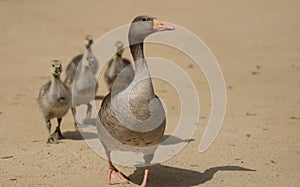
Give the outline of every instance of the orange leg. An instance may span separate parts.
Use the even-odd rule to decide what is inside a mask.
[[[145,169],[144,173],[144,177],[143,181],[141,185],[141,187],[146,187],[148,177],[149,171],[149,166],[146,166]]]
[[[143,181],[141,185],[141,187],[146,187],[149,173],[151,162],[153,158],[153,154],[146,154],[148,155],[144,155],[145,165],[144,176]]]
[[[107,181],[110,185],[115,184],[128,184],[129,182],[128,178],[123,173],[116,169],[114,165],[112,164],[110,156],[110,151],[107,151],[106,149],[106,153],[108,161],[108,172]]]

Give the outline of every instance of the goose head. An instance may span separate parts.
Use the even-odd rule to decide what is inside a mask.
[[[89,49],[93,43],[93,39],[91,35],[88,35],[85,37],[86,49]]]
[[[158,19],[150,16],[144,15],[140,16],[137,16],[132,22],[130,27],[128,36],[129,40],[129,44],[131,45],[135,44],[142,43],[146,37],[153,33],[160,31],[174,30],[175,29],[174,26],[170,25],[170,24],[159,21]]]
[[[117,55],[121,56],[123,54],[124,50],[124,46],[123,42],[119,41],[118,40],[115,44],[115,48],[116,54]]]
[[[60,62],[58,61],[60,60],[53,60],[51,63],[50,71],[53,75],[58,76],[61,74],[62,70],[62,66]]]

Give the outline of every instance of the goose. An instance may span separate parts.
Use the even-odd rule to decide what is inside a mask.
[[[98,85],[97,80],[95,76],[95,64],[99,62],[95,61],[94,57],[87,54],[87,56],[82,62],[78,69],[78,74],[74,77],[74,81],[72,87],[72,106],[71,108],[75,123],[75,127],[76,129],[79,124],[76,119],[76,107],[86,103],[87,106],[86,119],[90,119],[91,116],[92,106],[90,102],[95,99],[95,95],[97,88],[98,90]]]
[[[128,35],[129,42],[131,53],[133,57],[135,66],[135,71],[134,78],[127,88],[119,92],[110,92],[103,100],[98,114],[100,122],[96,124],[99,138],[104,148],[108,162],[108,173],[107,180],[109,184],[128,183],[127,177],[114,166],[111,160],[111,152],[115,150],[124,151],[132,151],[144,153],[144,177],[141,186],[146,186],[150,167],[155,151],[162,140],[164,134],[166,123],[166,118],[164,109],[158,97],[155,95],[149,70],[148,71],[147,62],[144,58],[143,43],[145,38],[151,34],[159,31],[174,30],[173,26],[169,24],[161,22],[157,19],[150,16],[143,15],[135,17],[131,24]]]
[[[57,60],[53,60],[51,63],[51,81],[48,82],[41,87],[38,98],[38,103],[46,124],[46,126],[49,132],[49,137],[46,143],[57,143],[56,139],[60,139],[64,138],[61,132],[60,127],[62,118],[68,111],[71,105],[71,93],[69,89],[60,79],[60,75],[62,71],[62,67],[61,63]],[[58,127],[56,127],[55,133],[51,134],[51,119],[57,118]]]
[[[132,80],[133,79],[134,71],[131,62],[127,59],[122,57],[122,55],[124,51],[124,45],[121,41],[117,41],[115,44],[116,52],[114,56],[108,61],[108,65],[104,75],[104,79],[107,85],[109,91],[111,92],[112,90],[113,85],[114,85],[114,89],[120,88],[121,90],[124,85],[126,87]],[[116,79],[124,69],[125,67],[126,69],[126,74],[125,72],[120,75],[124,75],[124,77],[123,78],[119,77],[117,82],[115,82]]]
[[[71,60],[66,68],[65,75],[66,73],[66,79],[65,77],[64,83],[68,85],[69,86],[71,86],[74,79],[77,68],[83,56],[83,54],[80,54],[76,56]],[[90,47],[91,47],[93,43],[93,39],[92,36],[88,35],[85,37],[86,46],[85,46],[87,51],[88,49],[88,54],[89,56],[93,56],[92,51],[91,53]],[[94,68],[93,71],[95,75],[98,69],[98,63],[96,60],[94,64],[93,63]],[[95,57],[94,60],[96,59]]]

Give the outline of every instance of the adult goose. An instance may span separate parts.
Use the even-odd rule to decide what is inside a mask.
[[[162,140],[166,123],[165,112],[159,98],[155,95],[150,75],[144,55],[143,46],[144,39],[151,34],[159,31],[174,30],[174,26],[164,23],[153,17],[142,15],[144,16],[137,16],[132,22],[129,31],[128,36],[130,48],[135,64],[135,73],[132,81],[127,88],[121,91],[116,91],[112,90],[104,99],[98,114],[100,121],[97,126],[99,138],[104,147],[108,161],[108,175],[107,179],[109,184],[124,183],[128,182],[126,176],[115,168],[111,160],[110,154],[112,150],[141,152],[144,154],[145,168],[143,181],[141,185],[146,187],[149,170],[154,153],[157,147]]]
[[[49,132],[49,137],[47,143],[57,143],[57,139],[64,138],[61,132],[60,127],[62,118],[68,111],[71,105],[71,93],[69,89],[60,79],[60,75],[62,71],[62,66],[58,60],[54,60],[51,64],[50,70],[52,75],[51,77],[51,81],[48,82],[41,87],[38,98],[38,103],[43,116],[46,123],[47,128]],[[52,135],[51,133],[51,119],[57,118],[58,125],[55,131]]]
[[[104,79],[107,85],[109,91],[111,92],[113,85],[115,89],[122,89],[128,85],[132,80],[134,75],[134,71],[131,62],[127,59],[122,57],[122,55],[124,51],[124,45],[121,41],[117,41],[115,44],[116,51],[114,56],[110,59],[104,75]],[[119,77],[117,82],[116,79],[119,75],[121,75],[124,77]],[[124,69],[127,73],[124,72],[120,74]]]

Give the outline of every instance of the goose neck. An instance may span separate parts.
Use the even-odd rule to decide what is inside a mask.
[[[133,43],[135,44],[131,44],[130,47],[131,53],[135,62],[140,61],[138,60],[144,59],[143,44],[144,43]]]
[[[51,94],[53,92],[55,92],[56,88],[57,85],[60,84],[61,80],[60,79],[60,75],[52,75],[51,78],[51,85],[50,90]]]
[[[60,80],[60,75],[56,75],[52,74],[51,78],[52,82],[56,82]]]

